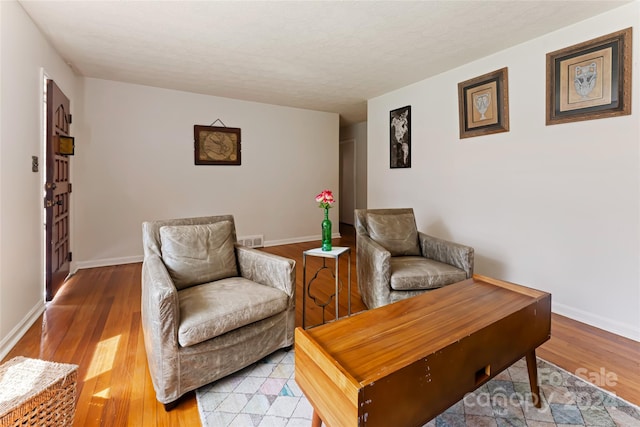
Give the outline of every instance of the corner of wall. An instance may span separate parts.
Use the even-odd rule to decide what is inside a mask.
[[[28,330],[38,319],[45,309],[44,301],[41,301],[36,304],[16,326],[0,341],[0,360],[3,359],[16,344],[25,334]]]

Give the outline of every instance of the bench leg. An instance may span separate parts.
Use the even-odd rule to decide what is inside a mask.
[[[538,382],[537,368],[537,364],[535,352],[535,348],[533,350],[526,354],[526,360],[528,372],[530,386],[532,394],[533,404],[534,402],[535,407],[540,408],[542,404],[540,394]]]

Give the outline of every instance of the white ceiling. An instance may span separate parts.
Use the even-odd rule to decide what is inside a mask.
[[[20,0],[22,6],[60,54],[76,72],[84,76],[139,84],[252,101],[339,113],[342,125],[366,120],[366,100],[426,78],[625,4],[630,0],[509,1],[463,0],[405,2],[393,1],[292,1],[38,1]]]

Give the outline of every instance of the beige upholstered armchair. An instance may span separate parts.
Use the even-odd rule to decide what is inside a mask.
[[[233,216],[232,215],[143,222],[144,261],[142,269],[142,325],[149,368],[157,399],[168,411],[183,394],[244,368],[276,350],[293,344],[295,316],[295,261],[238,245]]]
[[[370,309],[381,306],[472,277],[473,273],[474,253],[473,248],[427,235],[417,230],[413,209],[355,209],[357,283],[364,303]]]

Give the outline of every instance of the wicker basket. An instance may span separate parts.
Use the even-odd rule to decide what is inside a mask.
[[[0,427],[35,426],[72,426],[74,417],[76,400],[77,365],[63,364],[22,357],[15,357],[0,366]]]

